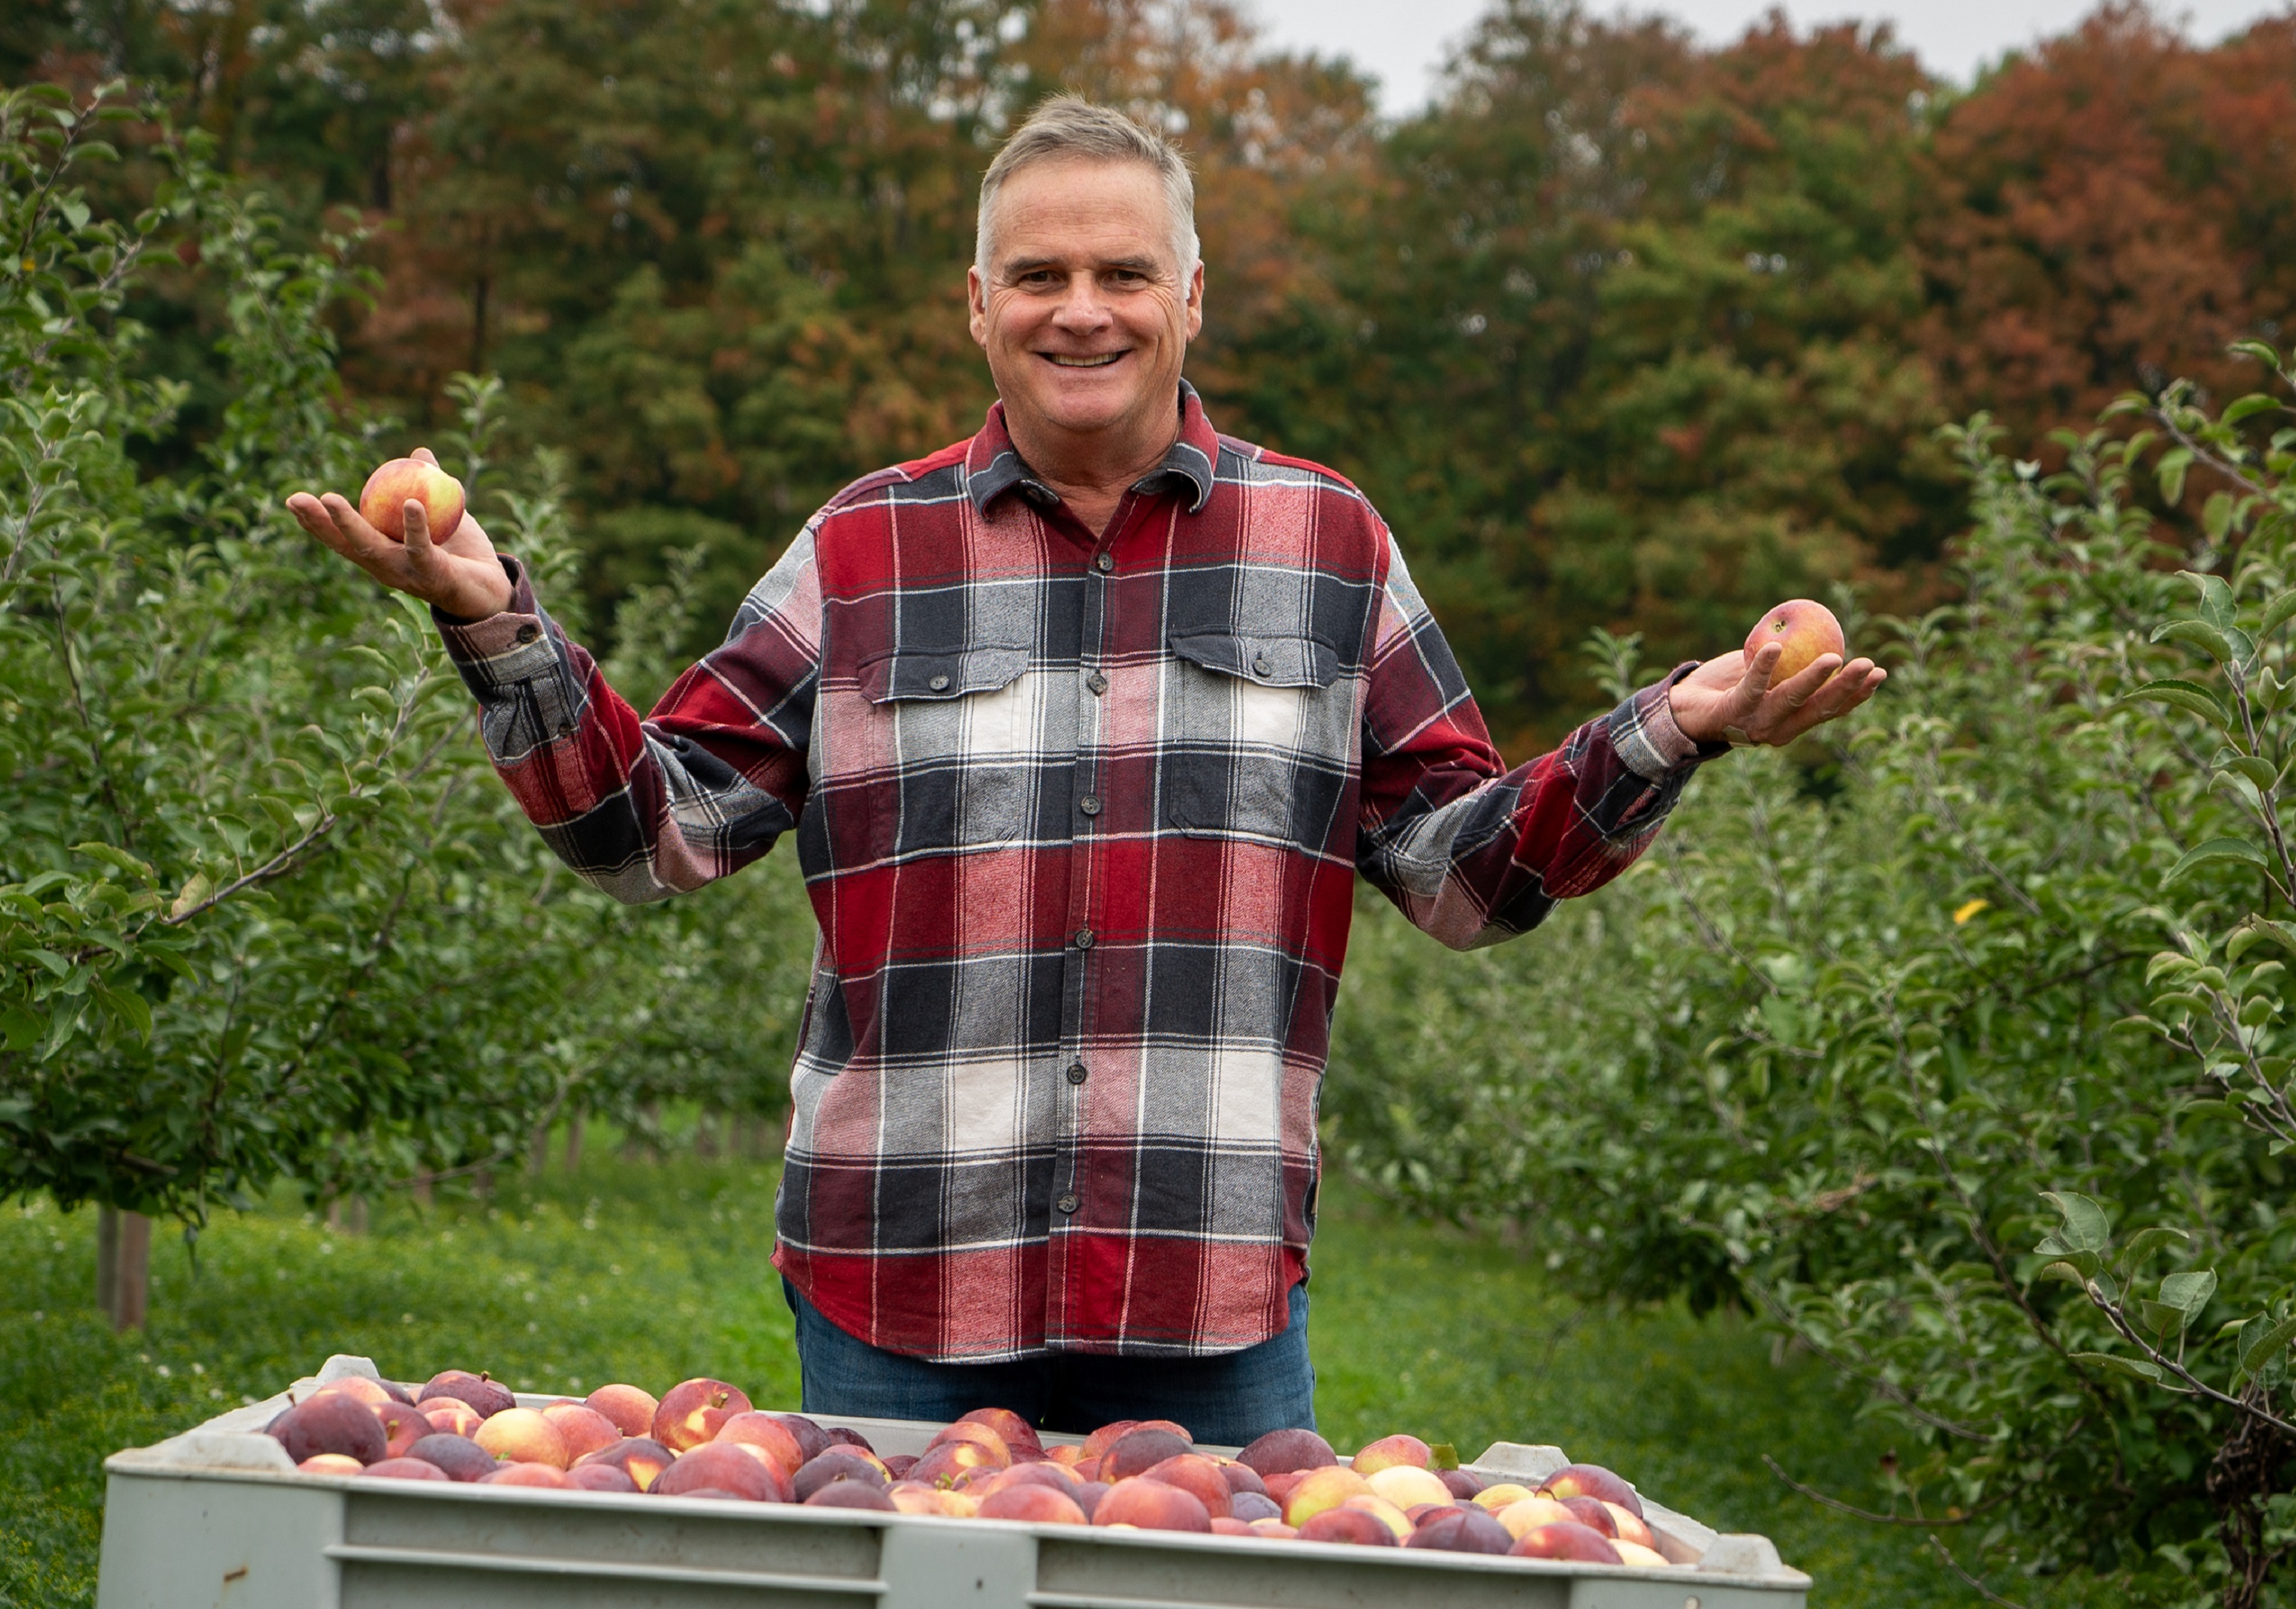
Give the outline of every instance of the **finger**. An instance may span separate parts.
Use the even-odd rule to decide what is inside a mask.
[[[1809,664],[1769,689],[1770,699],[1777,708],[1789,711],[1799,710],[1832,679],[1841,666],[1840,655],[1827,653],[1820,655]]]
[[[349,556],[384,564],[390,562],[400,546],[371,525],[348,500],[335,493],[326,493],[319,498],[338,530],[343,534],[349,545],[342,550]]]
[[[1887,671],[1863,659],[1843,669],[1824,689],[1781,723],[1769,742],[1786,743],[1820,725],[1842,717],[1869,700],[1887,678]]]
[[[328,511],[317,497],[308,493],[296,493],[288,497],[285,506],[301,527],[309,534],[337,552],[346,554],[349,551],[348,542],[338,530]]]
[[[418,500],[410,499],[406,503],[403,513],[404,547],[410,568],[416,576],[427,582],[442,575],[446,568],[444,557],[429,531],[426,506]]]
[[[426,447],[417,447],[409,456],[415,459],[436,466],[439,463],[431,450]]]

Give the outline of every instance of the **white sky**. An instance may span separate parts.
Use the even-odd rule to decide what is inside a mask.
[[[1390,115],[1404,115],[1425,104],[1446,53],[1486,8],[1483,0],[1242,0],[1263,21],[1270,41],[1284,47],[1349,56],[1380,79],[1382,108]],[[2095,7],[2082,0],[1784,0],[1782,8],[1799,27],[1850,18],[1891,20],[1900,40],[1910,45],[1931,70],[1966,83],[1980,65],[2038,38],[2064,30]],[[1771,8],[1768,0],[1638,0],[1628,9],[1673,15],[1710,43],[1726,43]],[[2164,0],[2162,13],[2183,17],[2193,37],[2212,43],[2257,18],[2285,10],[2289,0]],[[1588,12],[1601,16],[1620,9],[1613,0],[1589,0]]]

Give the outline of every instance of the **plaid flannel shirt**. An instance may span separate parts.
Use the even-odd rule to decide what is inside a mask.
[[[1095,538],[1020,460],[997,407],[972,439],[855,482],[817,513],[741,607],[726,638],[641,718],[543,612],[514,560],[510,609],[479,622],[439,621],[501,776],[554,850],[575,872],[625,901],[658,899],[736,871],[791,830],[822,933],[795,1062],[775,1263],[832,1323],[875,1346],[937,1361],[989,1361],[1055,1351],[1185,1356],[1239,1350],[1283,1329],[1289,1287],[1305,1276],[1318,1171],[1316,1104],[1358,873],[1439,940],[1463,948],[1514,936],[1624,870],[1653,837],[1705,751],[1676,728],[1662,683],[1576,730],[1555,752],[1507,771],[1382,521],[1357,489],[1331,471],[1217,434],[1185,385],[1179,440]]]

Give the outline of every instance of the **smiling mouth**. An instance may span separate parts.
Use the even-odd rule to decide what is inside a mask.
[[[1126,354],[1120,352],[1092,356],[1077,356],[1051,353],[1041,354],[1055,365],[1074,368],[1096,368],[1111,365]]]

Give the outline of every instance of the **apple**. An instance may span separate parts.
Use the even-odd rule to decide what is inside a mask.
[[[1111,1486],[1095,1482],[1088,1482],[1080,1485],[1069,1495],[1076,1501],[1089,1521],[1095,1516],[1098,1502],[1112,1490]]]
[[[1017,1460],[1029,1454],[1045,1454],[1038,1433],[1025,1418],[1012,1410],[999,1408],[984,1408],[961,1416],[957,1423],[972,1423],[984,1424],[1000,1437]]]
[[[1253,1535],[1274,1539],[1291,1539],[1298,1538],[1298,1531],[1279,1519],[1263,1519],[1250,1522],[1249,1528]]]
[[[442,1397],[463,1400],[484,1418],[516,1406],[513,1394],[482,1373],[474,1375],[460,1370],[448,1370],[433,1376],[418,1395],[417,1403],[427,1414],[430,1401]]]
[[[1416,1504],[1447,1504],[1454,1500],[1448,1488],[1426,1467],[1398,1463],[1376,1469],[1366,1477],[1372,1491],[1404,1510]]]
[[[386,1436],[386,1458],[398,1458],[405,1455],[415,1441],[434,1432],[428,1416],[411,1406],[387,1399],[382,1403],[371,1406],[370,1410],[382,1426]]]
[[[773,1465],[734,1444],[711,1443],[700,1446],[676,1458],[652,1482],[647,1489],[651,1496],[679,1496],[711,1487],[752,1501],[785,1503],[792,1499],[791,1488]]]
[[[654,1397],[640,1389],[625,1383],[610,1383],[592,1391],[584,1403],[611,1421],[622,1435],[641,1437],[649,1435],[659,1404]]]
[[[1398,1546],[1398,1535],[1382,1518],[1360,1509],[1341,1506],[1321,1511],[1297,1525],[1297,1539],[1306,1541],[1390,1547]]]
[[[1047,1462],[1016,1464],[1007,1469],[987,1474],[966,1482],[965,1489],[969,1495],[982,1499],[995,1492],[1018,1485],[1037,1485],[1070,1496],[1084,1483]]]
[[[514,1408],[488,1416],[472,1438],[478,1445],[500,1459],[516,1463],[539,1464],[563,1470],[571,1461],[564,1437],[552,1422],[535,1409]]]
[[[1049,1524],[1085,1525],[1088,1523],[1080,1506],[1070,1496],[1045,1486],[1029,1483],[1015,1483],[982,1498],[977,1512],[980,1518]]]
[[[1143,1474],[1169,1457],[1193,1452],[1193,1443],[1167,1429],[1141,1425],[1123,1434],[1103,1454],[1101,1477],[1111,1482]]]
[[[1264,1520],[1281,1520],[1282,1510],[1273,1498],[1261,1492],[1242,1491],[1233,1493],[1230,1501],[1230,1513],[1235,1519],[1248,1523]]]
[[[718,1433],[715,1441],[745,1446],[777,1465],[785,1478],[792,1477],[807,1461],[798,1443],[785,1425],[773,1415],[754,1411],[730,1416]]]
[[[903,1481],[888,1487],[886,1494],[898,1512],[947,1517],[971,1517],[976,1511],[977,1505],[971,1495],[941,1489],[917,1482]]]
[[[1431,1515],[1404,1541],[1405,1547],[1497,1555],[1507,1555],[1516,1539],[1500,1522],[1487,1512],[1472,1506],[1449,1508]]]
[[[316,1475],[357,1476],[362,1474],[368,1466],[352,1456],[332,1453],[319,1453],[299,1461],[297,1465],[299,1473]]]
[[[1120,1420],[1103,1426],[1089,1433],[1082,1445],[1085,1457],[1100,1457],[1116,1440],[1136,1426],[1140,1422],[1134,1420]]]
[[[1484,1488],[1473,1495],[1470,1501],[1493,1514],[1500,1512],[1515,1502],[1535,1495],[1530,1490],[1516,1482],[1503,1482]]]
[[[1081,1443],[1057,1445],[1048,1449],[1046,1455],[1049,1461],[1071,1468],[1083,1461],[1088,1457]]]
[[[1371,1493],[1365,1479],[1343,1467],[1333,1466],[1314,1470],[1294,1486],[1284,1504],[1283,1517],[1287,1523],[1304,1529],[1306,1521],[1318,1514],[1341,1506],[1348,1498]]]
[[[712,1441],[726,1422],[736,1415],[753,1410],[750,1399],[737,1388],[721,1381],[702,1377],[679,1383],[661,1398],[652,1427],[652,1439],[676,1452],[682,1453]]]
[[[1342,1501],[1341,1507],[1368,1514],[1388,1526],[1398,1542],[1408,1537],[1414,1529],[1412,1523],[1397,1506],[1374,1493],[1364,1493],[1349,1497]]]
[[[311,1393],[312,1397],[325,1395],[343,1395],[351,1397],[371,1407],[377,1407],[398,1400],[379,1381],[362,1376],[348,1376],[322,1386]]]
[[[393,541],[405,541],[405,505],[411,501],[422,504],[431,540],[441,544],[451,536],[463,517],[466,505],[463,486],[436,465],[418,459],[397,458],[380,465],[368,479],[359,498],[359,511],[367,522]]]
[[[390,1457],[364,1468],[361,1474],[367,1477],[428,1482],[448,1482],[451,1478],[434,1463],[410,1457]]]
[[[1749,634],[1743,649],[1750,662],[1762,647],[1773,642],[1784,644],[1784,651],[1772,674],[1773,685],[1798,673],[1824,654],[1844,655],[1847,643],[1838,619],[1823,604],[1808,599],[1792,599],[1770,609]]]
[[[510,1463],[499,1466],[493,1472],[480,1477],[478,1483],[535,1488],[564,1489],[569,1484],[565,1472],[550,1465],[539,1463]]]
[[[1670,1564],[1663,1556],[1653,1549],[1620,1538],[1612,1544],[1622,1564],[1642,1568],[1669,1568]]]
[[[862,1433],[848,1427],[832,1426],[825,1429],[824,1433],[832,1443],[858,1449],[875,1458],[874,1448]]]
[[[1145,1476],[1194,1494],[1213,1518],[1227,1516],[1232,1513],[1232,1492],[1216,1461],[1201,1454],[1184,1453],[1164,1459],[1144,1472]]]
[[[882,1457],[882,1461],[890,1479],[897,1481],[906,1478],[920,1460],[917,1455],[892,1454]]]
[[[1518,1539],[1529,1531],[1550,1524],[1578,1523],[1576,1515],[1558,1499],[1535,1496],[1522,1498],[1496,1510],[1495,1517],[1511,1535]]]
[[[889,1484],[882,1468],[873,1461],[848,1449],[835,1449],[808,1461],[795,1473],[791,1483],[797,1500],[801,1502],[823,1487],[839,1481],[855,1481],[880,1490]]]
[[[1393,1434],[1366,1444],[1353,1457],[1349,1465],[1356,1472],[1367,1477],[1383,1469],[1400,1466],[1428,1470],[1432,1465],[1432,1449],[1422,1440],[1406,1434]]]
[[[1099,1499],[1091,1522],[1100,1527],[1124,1525],[1144,1530],[1209,1532],[1210,1516],[1203,1503],[1193,1493],[1144,1476],[1132,1476],[1114,1483]]]
[[[1463,1469],[1433,1471],[1455,1498],[1472,1498],[1487,1484],[1480,1477]]]
[[[542,1416],[558,1430],[564,1443],[569,1464],[590,1453],[615,1444],[624,1434],[613,1422],[582,1402],[555,1403],[540,1410]]]
[[[898,1512],[897,1506],[883,1489],[854,1481],[836,1481],[817,1490],[803,1500],[803,1506],[870,1510],[883,1512]]]
[[[1615,1526],[1615,1539],[1657,1552],[1658,1548],[1656,1536],[1639,1515],[1615,1503],[1604,1503],[1604,1506]]]
[[[968,1482],[980,1472],[993,1473],[1008,1465],[996,1462],[992,1451],[971,1441],[959,1440],[931,1449],[911,1467],[906,1479],[941,1487]],[[840,1451],[822,1455],[824,1458],[846,1456]]]
[[[1618,1528],[1607,1506],[1595,1499],[1584,1497],[1565,1497],[1553,1499],[1570,1513],[1572,1519],[1615,1540]]]
[[[944,1427],[929,1441],[927,1451],[954,1442],[965,1441],[980,1447],[991,1455],[990,1461],[999,1467],[1010,1465],[1013,1460],[1010,1447],[996,1431],[980,1423],[960,1421]]]
[[[628,1437],[612,1446],[587,1455],[580,1462],[581,1466],[603,1465],[619,1469],[628,1475],[640,1491],[649,1490],[654,1481],[673,1463],[674,1455],[658,1442],[644,1437]]]
[[[1338,1465],[1339,1459],[1327,1441],[1311,1430],[1282,1429],[1264,1434],[1239,1451],[1237,1461],[1251,1468],[1264,1479],[1271,1475]]]
[[[435,1432],[466,1437],[472,1436],[484,1421],[482,1416],[468,1403],[458,1398],[437,1397],[419,1404],[417,1411],[422,1413]]]
[[[1574,1464],[1557,1471],[1544,1482],[1539,1490],[1542,1494],[1560,1498],[1582,1496],[1624,1507],[1639,1518],[1643,1515],[1642,1505],[1632,1486],[1609,1469],[1594,1465]]]
[[[1254,1534],[1250,1523],[1233,1517],[1215,1515],[1210,1522],[1210,1530],[1212,1534],[1239,1536],[1249,1536]]]
[[[406,1457],[433,1464],[453,1481],[466,1482],[476,1482],[495,1470],[498,1464],[492,1455],[466,1436],[435,1432],[414,1441],[407,1450]]]
[[[570,1488],[596,1491],[624,1493],[636,1493],[639,1490],[634,1479],[624,1470],[604,1464],[586,1464],[578,1465],[566,1471],[566,1483]]]
[[[387,1455],[389,1436],[373,1409],[357,1397],[336,1392],[314,1395],[283,1414],[267,1428],[299,1465],[320,1454],[348,1457],[363,1466],[379,1461]]]
[[[1249,1465],[1237,1461],[1221,1460],[1219,1467],[1233,1494],[1247,1492],[1265,1495],[1267,1490],[1260,1475]]]
[[[804,1459],[808,1461],[827,1450],[832,1444],[825,1431],[815,1421],[802,1415],[791,1413],[782,1413],[775,1415],[797,1441]]]
[[[1513,1556],[1614,1564],[1623,1562],[1611,1540],[1587,1526],[1570,1522],[1536,1527],[1516,1539],[1509,1551]]]

